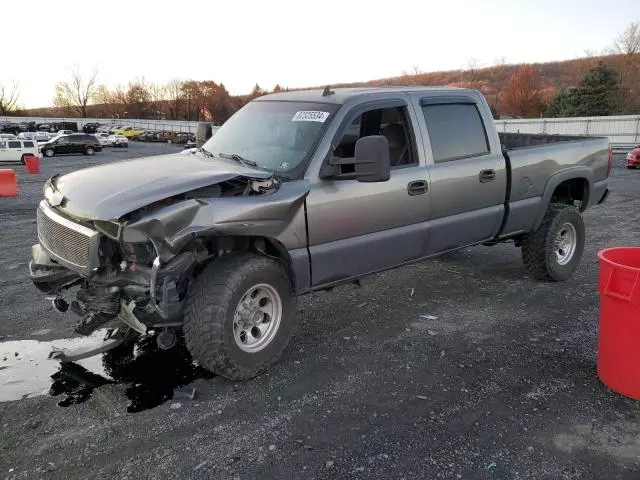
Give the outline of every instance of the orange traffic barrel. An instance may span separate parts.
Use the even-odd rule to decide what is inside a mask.
[[[611,389],[633,399],[640,399],[640,248],[619,247],[606,249],[598,253],[600,264],[599,284],[600,302],[600,313],[598,339],[597,374],[601,381]]]
[[[25,161],[25,164],[27,173],[35,174],[40,173],[40,168],[39,159],[37,156],[33,155],[29,155],[24,157]]]
[[[15,173],[12,169],[0,169],[0,197],[14,197],[18,195],[18,190],[17,181]]]

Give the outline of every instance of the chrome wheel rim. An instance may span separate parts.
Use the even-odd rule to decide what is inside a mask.
[[[554,242],[554,250],[558,264],[565,265],[570,262],[574,255],[577,245],[577,233],[575,227],[570,223],[565,223],[560,228]]]
[[[259,284],[248,289],[242,297],[234,313],[233,326],[233,332],[236,343],[241,350],[250,353],[255,353],[267,347],[277,335],[282,316],[282,301],[277,291],[271,286],[267,284]]]

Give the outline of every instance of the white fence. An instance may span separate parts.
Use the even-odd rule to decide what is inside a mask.
[[[498,131],[502,132],[523,133],[537,133],[579,135],[604,136],[608,137],[610,142],[613,146],[626,147],[640,143],[640,115],[627,115],[623,116],[593,117],[559,118],[521,119],[495,120]]]
[[[147,130],[159,130],[166,131],[195,133],[196,131],[198,122],[169,120],[124,119],[84,118],[56,117],[58,118],[46,117],[0,117],[0,121],[5,121],[18,123],[23,121],[39,123],[62,122],[76,122],[80,130],[85,123],[99,123],[108,125],[133,126],[131,127]]]

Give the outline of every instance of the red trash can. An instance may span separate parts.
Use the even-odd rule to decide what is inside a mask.
[[[598,254],[600,265],[599,283],[600,301],[600,313],[598,339],[597,373],[602,382],[613,390],[633,399],[640,399],[640,248],[619,247],[601,250]]]
[[[25,156],[25,164],[27,173],[35,174],[40,173],[39,157],[32,155],[28,155],[30,156]]]

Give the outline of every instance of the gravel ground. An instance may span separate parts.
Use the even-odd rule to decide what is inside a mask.
[[[281,362],[267,374],[251,382],[236,384],[217,378],[195,380],[196,400],[175,399],[136,414],[127,414],[126,384],[111,384],[98,388],[86,402],[61,408],[47,395],[0,403],[0,478],[313,478],[592,479],[636,479],[640,477],[640,409],[638,403],[609,391],[595,376],[598,308],[596,251],[604,247],[637,244],[640,227],[640,172],[625,170],[618,155],[611,182],[613,192],[607,203],[586,213],[587,243],[582,263],[573,278],[562,284],[538,283],[526,277],[516,248],[510,245],[471,248],[366,279],[362,287],[345,287],[301,298],[297,331]],[[133,144],[128,151],[104,152],[93,157],[62,157],[44,161],[42,175],[20,175],[20,198],[0,200],[2,255],[0,259],[0,340],[57,340],[71,336],[73,317],[56,314],[29,283],[26,273],[27,249],[35,241],[35,209],[44,179],[53,173],[126,157],[175,151],[176,146]]]

